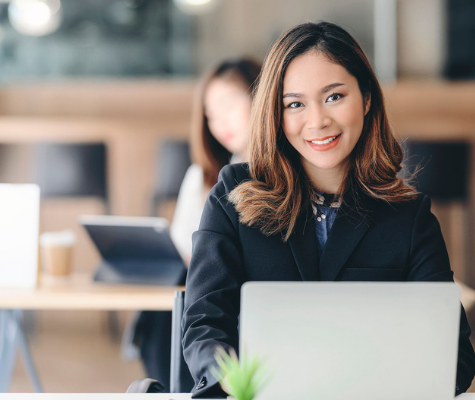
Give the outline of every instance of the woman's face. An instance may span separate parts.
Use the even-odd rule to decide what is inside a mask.
[[[243,156],[247,149],[247,145],[249,136],[249,126],[251,107],[251,99],[243,84],[229,79],[215,78],[209,84],[204,97],[205,116],[207,117],[208,125],[210,131],[217,141],[233,154],[239,154]]]
[[[292,146],[300,153],[303,166],[312,181],[317,183],[326,176],[343,176],[348,157],[354,148],[361,134],[365,115],[370,106],[365,106],[357,80],[342,66],[329,61],[322,53],[315,51],[310,51],[297,57],[291,61],[286,71],[283,82],[283,105],[282,126],[286,137]]]

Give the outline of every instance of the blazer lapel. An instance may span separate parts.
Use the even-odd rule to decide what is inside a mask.
[[[320,262],[320,275],[322,281],[334,281],[350,256],[366,232],[369,226],[369,219],[365,217],[366,213],[358,212],[351,199],[345,199],[337,215],[323,250],[322,256]]]
[[[314,281],[319,280],[319,266],[315,228],[315,223],[312,212],[307,211],[306,213],[302,213],[297,220],[295,228],[293,233],[288,240],[299,271],[303,281]]]

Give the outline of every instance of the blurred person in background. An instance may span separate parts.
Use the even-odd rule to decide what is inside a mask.
[[[203,78],[196,93],[192,118],[191,135],[191,150],[194,163],[189,168],[182,183],[170,231],[173,240],[187,266],[191,258],[193,232],[198,230],[201,216],[208,193],[216,183],[220,169],[230,163],[243,162],[248,160],[248,149],[249,129],[253,87],[260,73],[260,64],[249,59],[225,60]],[[135,326],[134,343],[139,347],[142,360],[148,377],[158,380],[165,386],[165,392],[169,392],[170,372],[171,312],[143,311],[140,315]]]
[[[248,160],[248,151],[249,127],[253,85],[260,73],[260,65],[252,60],[244,59],[224,61],[205,77],[199,87],[196,95],[192,119],[191,138],[191,150],[194,163],[188,170],[182,184],[172,224],[170,230],[174,242],[187,264],[191,257],[192,243],[191,238],[194,231],[198,230],[200,220],[205,201],[210,190],[217,182],[218,174],[222,167],[229,163],[243,162]]]

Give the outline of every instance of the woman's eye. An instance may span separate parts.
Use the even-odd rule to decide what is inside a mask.
[[[340,100],[343,96],[342,94],[338,93],[334,93],[328,97],[326,101],[329,102],[334,102]]]
[[[299,102],[293,102],[291,103],[286,107],[291,108],[298,108],[303,106],[303,103]]]

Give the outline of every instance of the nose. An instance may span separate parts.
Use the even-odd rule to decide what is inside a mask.
[[[332,122],[332,120],[325,108],[318,104],[310,104],[307,109],[307,124],[308,128],[320,130],[326,128],[330,126]]]

